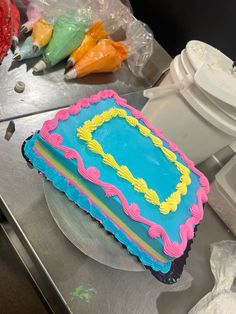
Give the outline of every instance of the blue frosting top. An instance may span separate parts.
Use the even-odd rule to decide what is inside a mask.
[[[146,218],[155,222],[164,227],[171,241],[175,241],[180,242],[179,230],[179,226],[184,223],[191,215],[189,208],[193,203],[197,203],[196,192],[200,185],[197,175],[192,172],[190,173],[191,183],[188,187],[188,191],[186,195],[181,197],[181,201],[176,212],[171,212],[167,215],[161,214],[157,206],[146,201],[143,194],[136,191],[130,183],[117,175],[116,170],[103,163],[102,157],[90,151],[87,147],[86,143],[77,137],[77,128],[83,125],[86,120],[91,120],[94,116],[103,112],[113,107],[119,107],[113,98],[103,100],[99,100],[99,105],[92,105],[87,108],[82,108],[78,115],[70,115],[70,118],[64,121],[59,121],[57,128],[49,133],[60,133],[63,138],[63,145],[77,150],[83,159],[86,168],[93,166],[99,169],[100,173],[100,179],[113,185],[120,189],[129,203],[137,203],[141,210],[141,215]],[[101,145],[105,153],[109,153],[113,155],[119,165],[126,165],[136,178],[142,178],[147,182],[148,187],[156,191],[161,201],[164,201],[170,194],[176,190],[176,184],[179,182],[180,174],[175,165],[166,158],[160,149],[153,145],[150,139],[141,135],[137,128],[132,127],[123,118],[117,117],[105,123],[94,131],[92,135]],[[185,164],[177,153],[177,160]],[[129,109],[125,109],[129,115],[132,115]],[[168,147],[165,141],[164,146]],[[73,159],[72,163],[77,163]]]

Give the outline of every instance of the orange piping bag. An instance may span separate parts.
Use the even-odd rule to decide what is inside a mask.
[[[128,55],[128,50],[126,46],[125,46],[123,42],[115,42],[110,39],[103,39],[98,42],[96,46],[90,49],[75,65],[72,70],[65,74],[65,79],[69,80],[83,77],[91,73],[98,73],[113,72],[117,70],[121,67],[123,60],[127,59]]]
[[[34,52],[48,44],[52,36],[53,28],[53,24],[50,23],[46,20],[42,18],[41,18],[33,24],[32,41],[33,39],[33,50]]]
[[[66,69],[70,68],[71,67],[78,61],[93,47],[94,47],[99,40],[107,37],[108,35],[103,25],[102,21],[98,21],[91,25],[89,29],[86,33],[85,37],[82,43],[74,50],[70,56],[70,57],[67,62]]]

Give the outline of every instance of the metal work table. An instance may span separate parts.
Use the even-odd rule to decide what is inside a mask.
[[[147,88],[154,84],[168,68],[171,58],[159,44],[155,42],[153,55],[145,68],[145,79],[140,79],[134,76],[129,69],[125,62],[121,69],[115,73],[107,74],[96,74],[80,79],[67,82],[63,80],[65,63],[61,63],[41,75],[32,75],[32,68],[39,58],[12,63],[12,55],[11,51],[4,60],[0,68],[0,121],[8,120],[28,115],[47,111],[59,108],[64,107],[76,101],[80,98],[89,96],[103,89],[115,89],[120,95],[129,94]],[[17,81],[23,81],[25,84],[25,91],[21,93],[14,92],[14,88]]]
[[[209,266],[209,244],[220,240],[233,238],[208,205],[205,209],[205,218],[200,226],[190,254],[186,268],[194,279],[192,286],[188,291],[175,293],[167,292],[158,298],[157,290],[161,284],[148,272],[132,272],[116,270],[103,265],[93,260],[82,253],[72,245],[58,228],[50,213],[44,196],[42,179],[35,170],[30,170],[21,154],[21,144],[28,136],[41,127],[44,120],[53,117],[56,109],[66,106],[74,102],[79,98],[88,96],[97,91],[106,88],[112,88],[125,97],[131,105],[141,110],[146,101],[142,94],[143,89],[148,88],[156,82],[168,68],[171,58],[158,43],[155,43],[155,52],[146,72],[147,76],[145,80],[136,79],[125,64],[121,70],[114,74],[94,75],[67,83],[63,81],[63,63],[45,74],[34,76],[32,72],[32,66],[37,60],[32,60],[11,64],[11,52],[4,60],[0,68],[0,200],[0,211],[4,213],[6,220],[1,222],[0,226],[14,247],[37,287],[53,311],[57,313],[108,314],[115,313],[140,314],[169,313],[185,313],[207,292],[212,288],[213,280]],[[85,301],[77,297],[71,299],[71,293],[81,286],[86,290],[91,289],[90,302]],[[14,119],[16,130],[9,142],[3,139],[10,119]],[[14,89],[15,83],[20,80],[27,86],[22,94],[15,93]],[[185,272],[180,280],[186,279]],[[169,286],[166,290],[171,291],[173,286]]]
[[[52,117],[56,111],[15,119],[16,130],[9,142],[3,139],[8,122],[1,122],[0,127],[0,149],[1,153],[0,174],[0,207],[9,223],[1,223],[1,226],[18,252],[36,284],[54,311],[61,313],[99,313],[103,314],[118,313],[158,313],[186,313],[213,285],[212,277],[209,266],[209,244],[220,240],[233,238],[226,228],[210,208],[206,205],[205,218],[199,228],[186,268],[194,278],[193,285],[189,290],[169,295],[165,294],[157,300],[156,292],[160,283],[148,272],[131,272],[116,270],[105,266],[87,257],[72,245],[65,237],[55,223],[48,210],[43,191],[42,180],[35,170],[30,170],[21,154],[21,144],[31,133],[40,128],[44,120]],[[71,299],[69,294],[81,285],[96,292],[92,294],[89,304],[80,298]]]

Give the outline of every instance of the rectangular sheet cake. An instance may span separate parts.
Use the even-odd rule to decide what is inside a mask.
[[[176,145],[163,136],[160,130],[154,128],[141,113],[127,104],[126,100],[121,98],[113,90],[106,90],[87,98],[81,99],[75,104],[66,109],[59,110],[52,120],[45,121],[41,130],[28,140],[24,148],[24,152],[35,168],[42,172],[55,187],[65,193],[67,197],[101,223],[105,229],[113,234],[132,254],[137,256],[143,264],[163,273],[168,272],[174,260],[184,254],[188,240],[193,239],[195,226],[199,223],[203,216],[203,202],[206,202],[209,189],[208,181],[205,177]]]

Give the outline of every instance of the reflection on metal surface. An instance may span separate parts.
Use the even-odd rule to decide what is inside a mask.
[[[229,146],[226,146],[208,158],[204,161],[197,165],[197,168],[203,172],[207,177],[210,182],[212,182],[215,178],[215,176],[226,163],[233,157],[235,153],[233,149]]]
[[[126,249],[125,249],[110,235],[95,221],[87,214],[72,202],[61,192],[56,189],[50,182],[43,179],[43,183],[44,191],[48,207],[54,219],[58,226],[67,238],[80,250],[86,255],[103,264],[116,269],[131,271],[145,271],[144,267],[138,261],[134,256],[130,255]]]
[[[15,131],[15,125],[14,121],[11,120],[9,123],[7,128],[6,131],[4,138],[8,141],[10,140],[12,136]]]
[[[0,68],[0,121],[6,120],[31,114],[43,112],[67,106],[76,101],[82,97],[87,97],[103,89],[114,89],[121,95],[134,92],[140,90],[151,87],[150,82],[156,82],[169,65],[171,58],[159,44],[155,42],[155,50],[147,68],[145,70],[145,79],[140,79],[134,76],[129,69],[125,62],[121,69],[115,73],[95,74],[69,82],[63,81],[64,73],[64,64],[63,62],[39,75],[32,75],[32,68],[40,58],[20,61],[21,62],[12,61],[12,53],[10,52],[3,62]],[[27,87],[23,94],[18,94],[13,90],[17,81],[22,81],[26,83]]]

